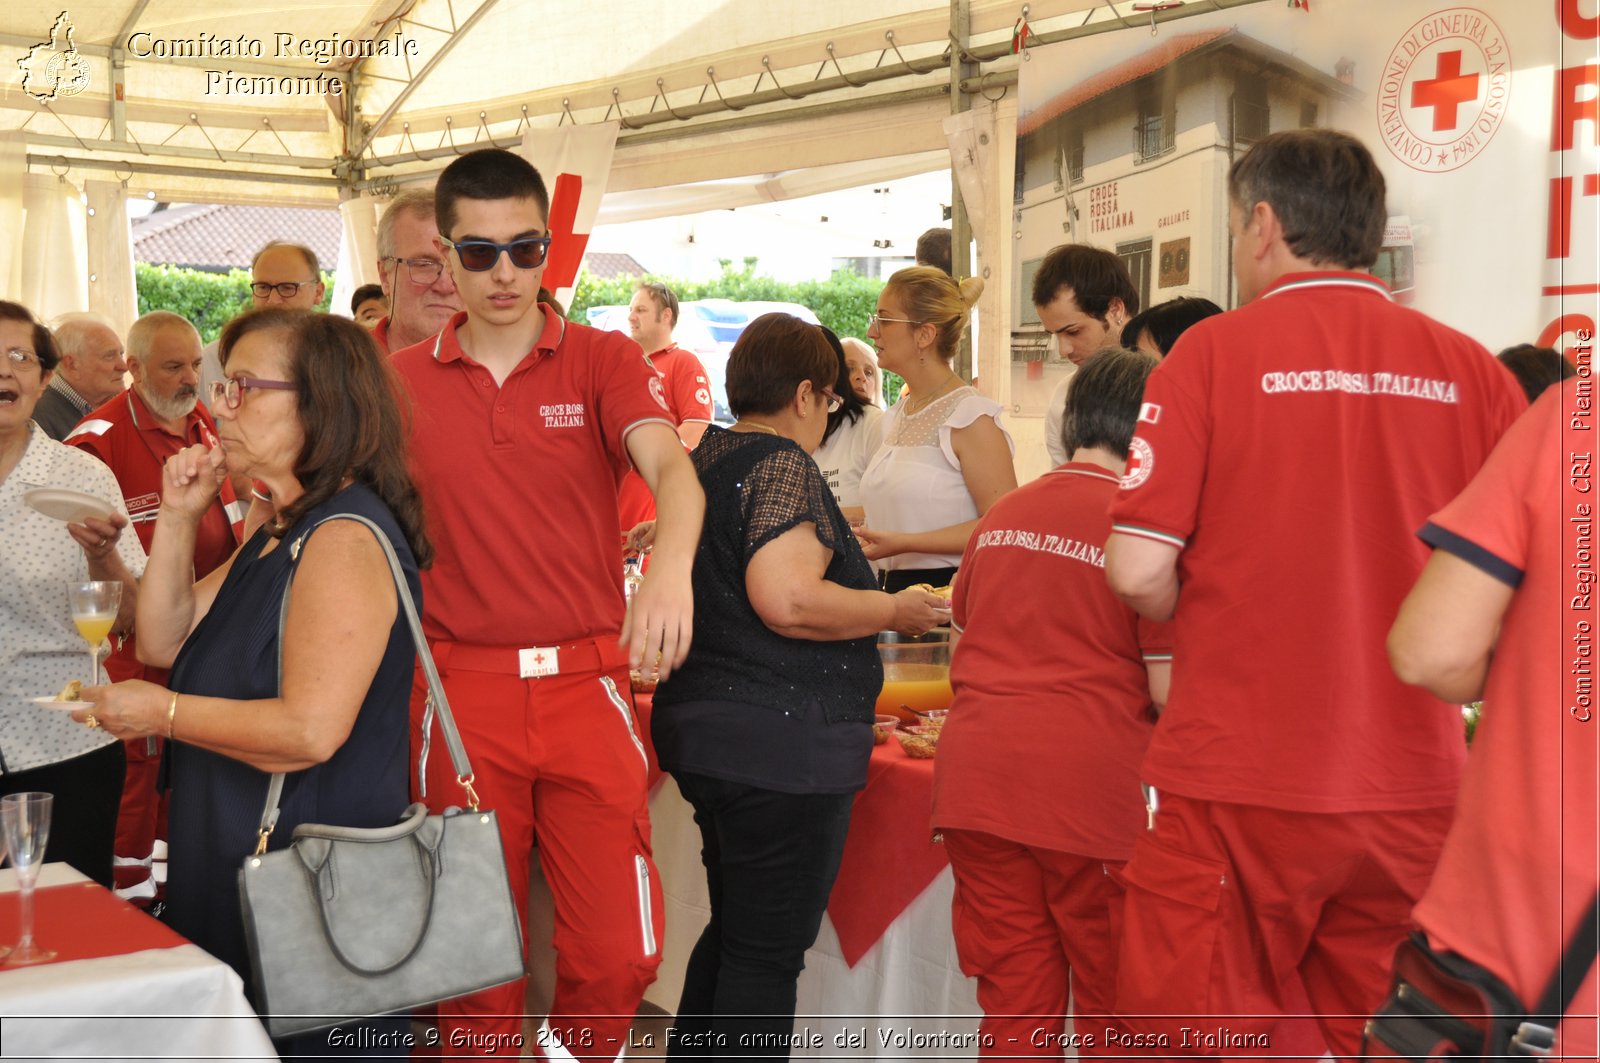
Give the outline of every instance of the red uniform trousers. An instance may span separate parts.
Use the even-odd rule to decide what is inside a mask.
[[[1018,843],[980,831],[945,829],[943,834],[955,881],[952,915],[954,937],[963,973],[978,980],[977,998],[985,1013],[979,1031],[987,1035],[980,1056],[1063,1058],[1068,1041],[1065,1021],[1070,986],[1075,1021],[1073,1042],[1080,1057],[1120,1053],[1117,1044],[1107,1045],[1107,1028],[1121,1030],[1110,1014],[1118,960],[1109,917],[1122,891],[1102,860]]]
[[[661,892],[650,850],[645,756],[631,703],[627,665],[612,638],[559,648],[562,674],[524,679],[517,674],[517,650],[437,642],[432,649],[472,766],[481,806],[497,813],[511,882],[525,934],[531,854],[535,844],[553,899],[557,979],[547,1027],[532,1047],[540,1058],[612,1060],[620,1055],[643,992],[655,978],[663,925]],[[446,1055],[503,1055],[523,1045],[526,979],[438,1005],[440,1045]],[[464,796],[437,727],[426,768],[430,809],[462,804]],[[417,742],[426,686],[419,670],[412,700],[413,746]]]
[[[152,737],[129,740],[124,743],[127,764],[114,842],[114,884],[118,890],[127,890],[153,877],[151,860],[156,840],[165,837],[166,794],[158,791],[157,784],[164,740]],[[137,678],[165,686],[168,670],[143,666],[133,657],[132,639],[122,641],[122,647],[105,661],[107,678],[113,682]],[[149,895],[152,899],[159,892],[153,884]],[[135,904],[148,904],[149,899],[135,899]]]
[[[1410,912],[1431,878],[1454,808],[1376,812],[1314,813],[1200,800],[1162,792],[1153,830],[1141,836],[1122,875],[1126,882],[1115,1010],[1136,1034],[1167,1037],[1165,1047],[1147,1042],[1139,1051],[1259,1058],[1284,1054],[1273,1038],[1294,972],[1298,971],[1326,1043],[1337,1058],[1357,1058],[1363,1024],[1387,993],[1393,952],[1410,927]]]

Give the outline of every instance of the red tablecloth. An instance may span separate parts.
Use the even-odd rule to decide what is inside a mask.
[[[118,898],[96,883],[74,883],[35,890],[35,942],[41,947],[58,951],[53,963],[120,955],[150,949],[169,948],[187,944],[185,939],[155,919]],[[20,894],[16,892],[0,893],[0,943],[14,944],[20,936]]]
[[[930,822],[933,760],[911,760],[893,740],[873,750],[866,787],[856,798],[840,869],[827,908],[845,959],[852,967],[879,940],[890,925],[949,863],[942,845],[933,844]]]

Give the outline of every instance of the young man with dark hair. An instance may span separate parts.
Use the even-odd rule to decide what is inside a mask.
[[[630,334],[645,352],[657,375],[680,438],[687,449],[693,450],[712,421],[713,411],[710,385],[704,366],[694,354],[678,346],[672,337],[679,320],[678,298],[665,284],[650,282],[638,285],[629,306],[628,320]],[[642,522],[655,518],[654,500],[636,472],[630,471],[619,486],[619,503],[622,531],[627,532]]]
[[[924,231],[919,237],[915,246],[915,261],[917,265],[931,266],[953,276],[952,231],[947,227],[935,227]]]
[[[1118,345],[1125,322],[1139,312],[1140,298],[1124,264],[1112,252],[1084,244],[1069,244],[1056,247],[1042,261],[1033,281],[1032,300],[1044,329],[1055,338],[1061,357],[1079,367],[1101,350]],[[1045,420],[1045,442],[1053,467],[1067,461],[1068,454],[1062,449],[1061,434],[1064,406],[1071,375],[1058,384],[1047,401]]]
[[[555,906],[556,991],[534,1049],[541,1057],[610,1060],[620,1056],[634,1012],[660,961],[661,893],[650,857],[645,758],[628,692],[629,666],[665,677],[687,654],[692,624],[691,565],[703,511],[703,495],[646,359],[630,339],[569,322],[539,305],[538,292],[550,241],[547,194],[538,172],[518,155],[492,148],[467,154],[447,167],[437,183],[438,252],[465,307],[437,335],[393,356],[416,404],[411,456],[438,557],[423,583],[425,629],[476,773],[477,793],[498,815],[513,887],[526,924],[526,889],[534,840]],[[444,1045],[471,1045],[475,1054],[500,1054],[520,1043],[523,981],[438,1005]],[[654,563],[625,617],[615,475],[632,463],[659,502]],[[427,765],[427,800],[438,809],[462,800],[448,760],[436,748]],[[418,686],[413,703],[414,743],[421,740],[424,689]]]
[[[1334,1056],[1359,1056],[1363,1017],[1386,990],[1389,961],[1434,867],[1451,817],[1465,752],[1460,711],[1396,680],[1385,657],[1385,632],[1427,557],[1414,531],[1466,484],[1525,404],[1510,375],[1477,342],[1397,303],[1368,269],[1376,259],[1385,222],[1385,183],[1368,150],[1346,133],[1300,129],[1265,137],[1235,164],[1230,180],[1234,270],[1245,307],[1194,324],[1150,378],[1112,518],[1105,565],[1112,589],[1147,618],[1175,617],[1176,666],[1171,694],[1142,767],[1152,817],[1129,862],[1117,1008],[1136,1029],[1182,1046],[1183,1026],[1228,1030],[1227,1054],[1272,1054],[1267,1040],[1298,972]]]

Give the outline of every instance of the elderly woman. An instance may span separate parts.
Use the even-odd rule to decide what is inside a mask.
[[[102,727],[121,739],[160,734],[173,742],[168,918],[173,927],[250,978],[236,879],[241,860],[252,850],[270,774],[287,773],[278,821],[268,847],[286,847],[300,822],[369,827],[393,824],[408,801],[408,703],[415,651],[381,546],[368,528],[344,517],[362,515],[382,527],[401,561],[411,594],[420,597],[416,567],[431,560],[418,495],[407,471],[405,438],[392,374],[367,331],[347,319],[297,310],[267,309],[240,316],[224,329],[219,348],[227,376],[212,389],[220,448],[191,447],[170,458],[138,616],[140,658],[170,669],[169,689],[136,680],[84,691]],[[223,565],[195,584],[191,575],[197,526],[228,475],[247,476],[269,487],[274,515]],[[309,1035],[303,1044],[281,1044],[286,1054],[327,1050],[326,1036]],[[279,638],[280,600],[290,581],[294,590]]]
[[[65,714],[28,705],[27,698],[54,695],[72,679],[89,682],[84,644],[71,621],[67,584],[95,579],[122,583],[121,607],[112,632],[121,634],[131,627],[145,556],[136,536],[122,534],[129,523],[120,488],[110,470],[90,456],[52,440],[30,419],[60,357],[50,334],[23,306],[0,300],[0,535],[7,547],[0,551],[0,794],[42,790],[55,795],[48,859],[65,861],[109,888],[112,881],[113,840],[124,771],[124,747],[105,732],[77,726]],[[52,487],[94,496],[114,512],[107,518],[66,525],[33,509],[23,501],[27,491]]]
[[[737,421],[728,429],[712,426],[692,456],[707,497],[706,519],[693,570],[695,609],[692,647],[686,661],[656,691],[652,728],[657,755],[691,805],[702,835],[712,915],[689,959],[670,1055],[685,1057],[722,1038],[741,1055],[787,1055],[784,1036],[790,1031],[804,953],[815,939],[841,856],[854,793],[866,782],[874,701],[883,681],[873,638],[882,629],[918,634],[947,619],[942,601],[920,589],[883,594],[812,459],[834,403],[839,360],[819,328],[784,314],[768,314],[750,324],[730,352],[727,392]]]
[[[823,333],[839,360],[839,375],[833,388],[842,401],[840,407],[830,413],[822,442],[813,453],[813,457],[847,520],[854,524],[865,519],[860,497],[860,481],[865,468],[881,443],[883,411],[862,394],[868,383],[859,353],[852,354],[852,345],[860,345],[861,341],[850,339],[842,342],[824,327]],[[872,364],[873,379],[877,375]]]
[[[892,591],[920,583],[949,585],[976,522],[999,497],[1016,487],[1010,437],[1000,425],[1001,407],[965,382],[952,367],[970,307],[984,288],[982,280],[970,277],[958,283],[943,271],[929,267],[914,267],[895,272],[881,292],[867,332],[878,350],[880,367],[903,377],[910,390],[884,415],[883,444],[870,461],[860,484],[867,526],[857,530],[866,555],[885,570],[885,588]]]

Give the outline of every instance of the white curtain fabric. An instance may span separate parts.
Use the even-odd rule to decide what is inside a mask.
[[[87,180],[83,188],[87,202],[87,261],[88,309],[105,317],[121,335],[125,335],[138,314],[133,252],[127,205],[127,188],[119,181]]]
[[[387,201],[364,194],[344,201],[339,206],[341,221],[341,237],[335,284],[330,305],[332,312],[349,316],[350,303],[356,289],[364,285],[380,283],[376,237],[377,221]]]
[[[20,261],[19,283],[12,289],[15,299],[32,310],[36,317],[48,321],[64,313],[82,311],[89,308],[86,256],[86,213],[81,192],[61,175],[29,173],[23,177],[23,212],[22,237],[17,254]]]
[[[0,298],[21,302],[23,266],[21,237],[25,219],[23,186],[26,173],[26,142],[22,133],[0,133]]]

